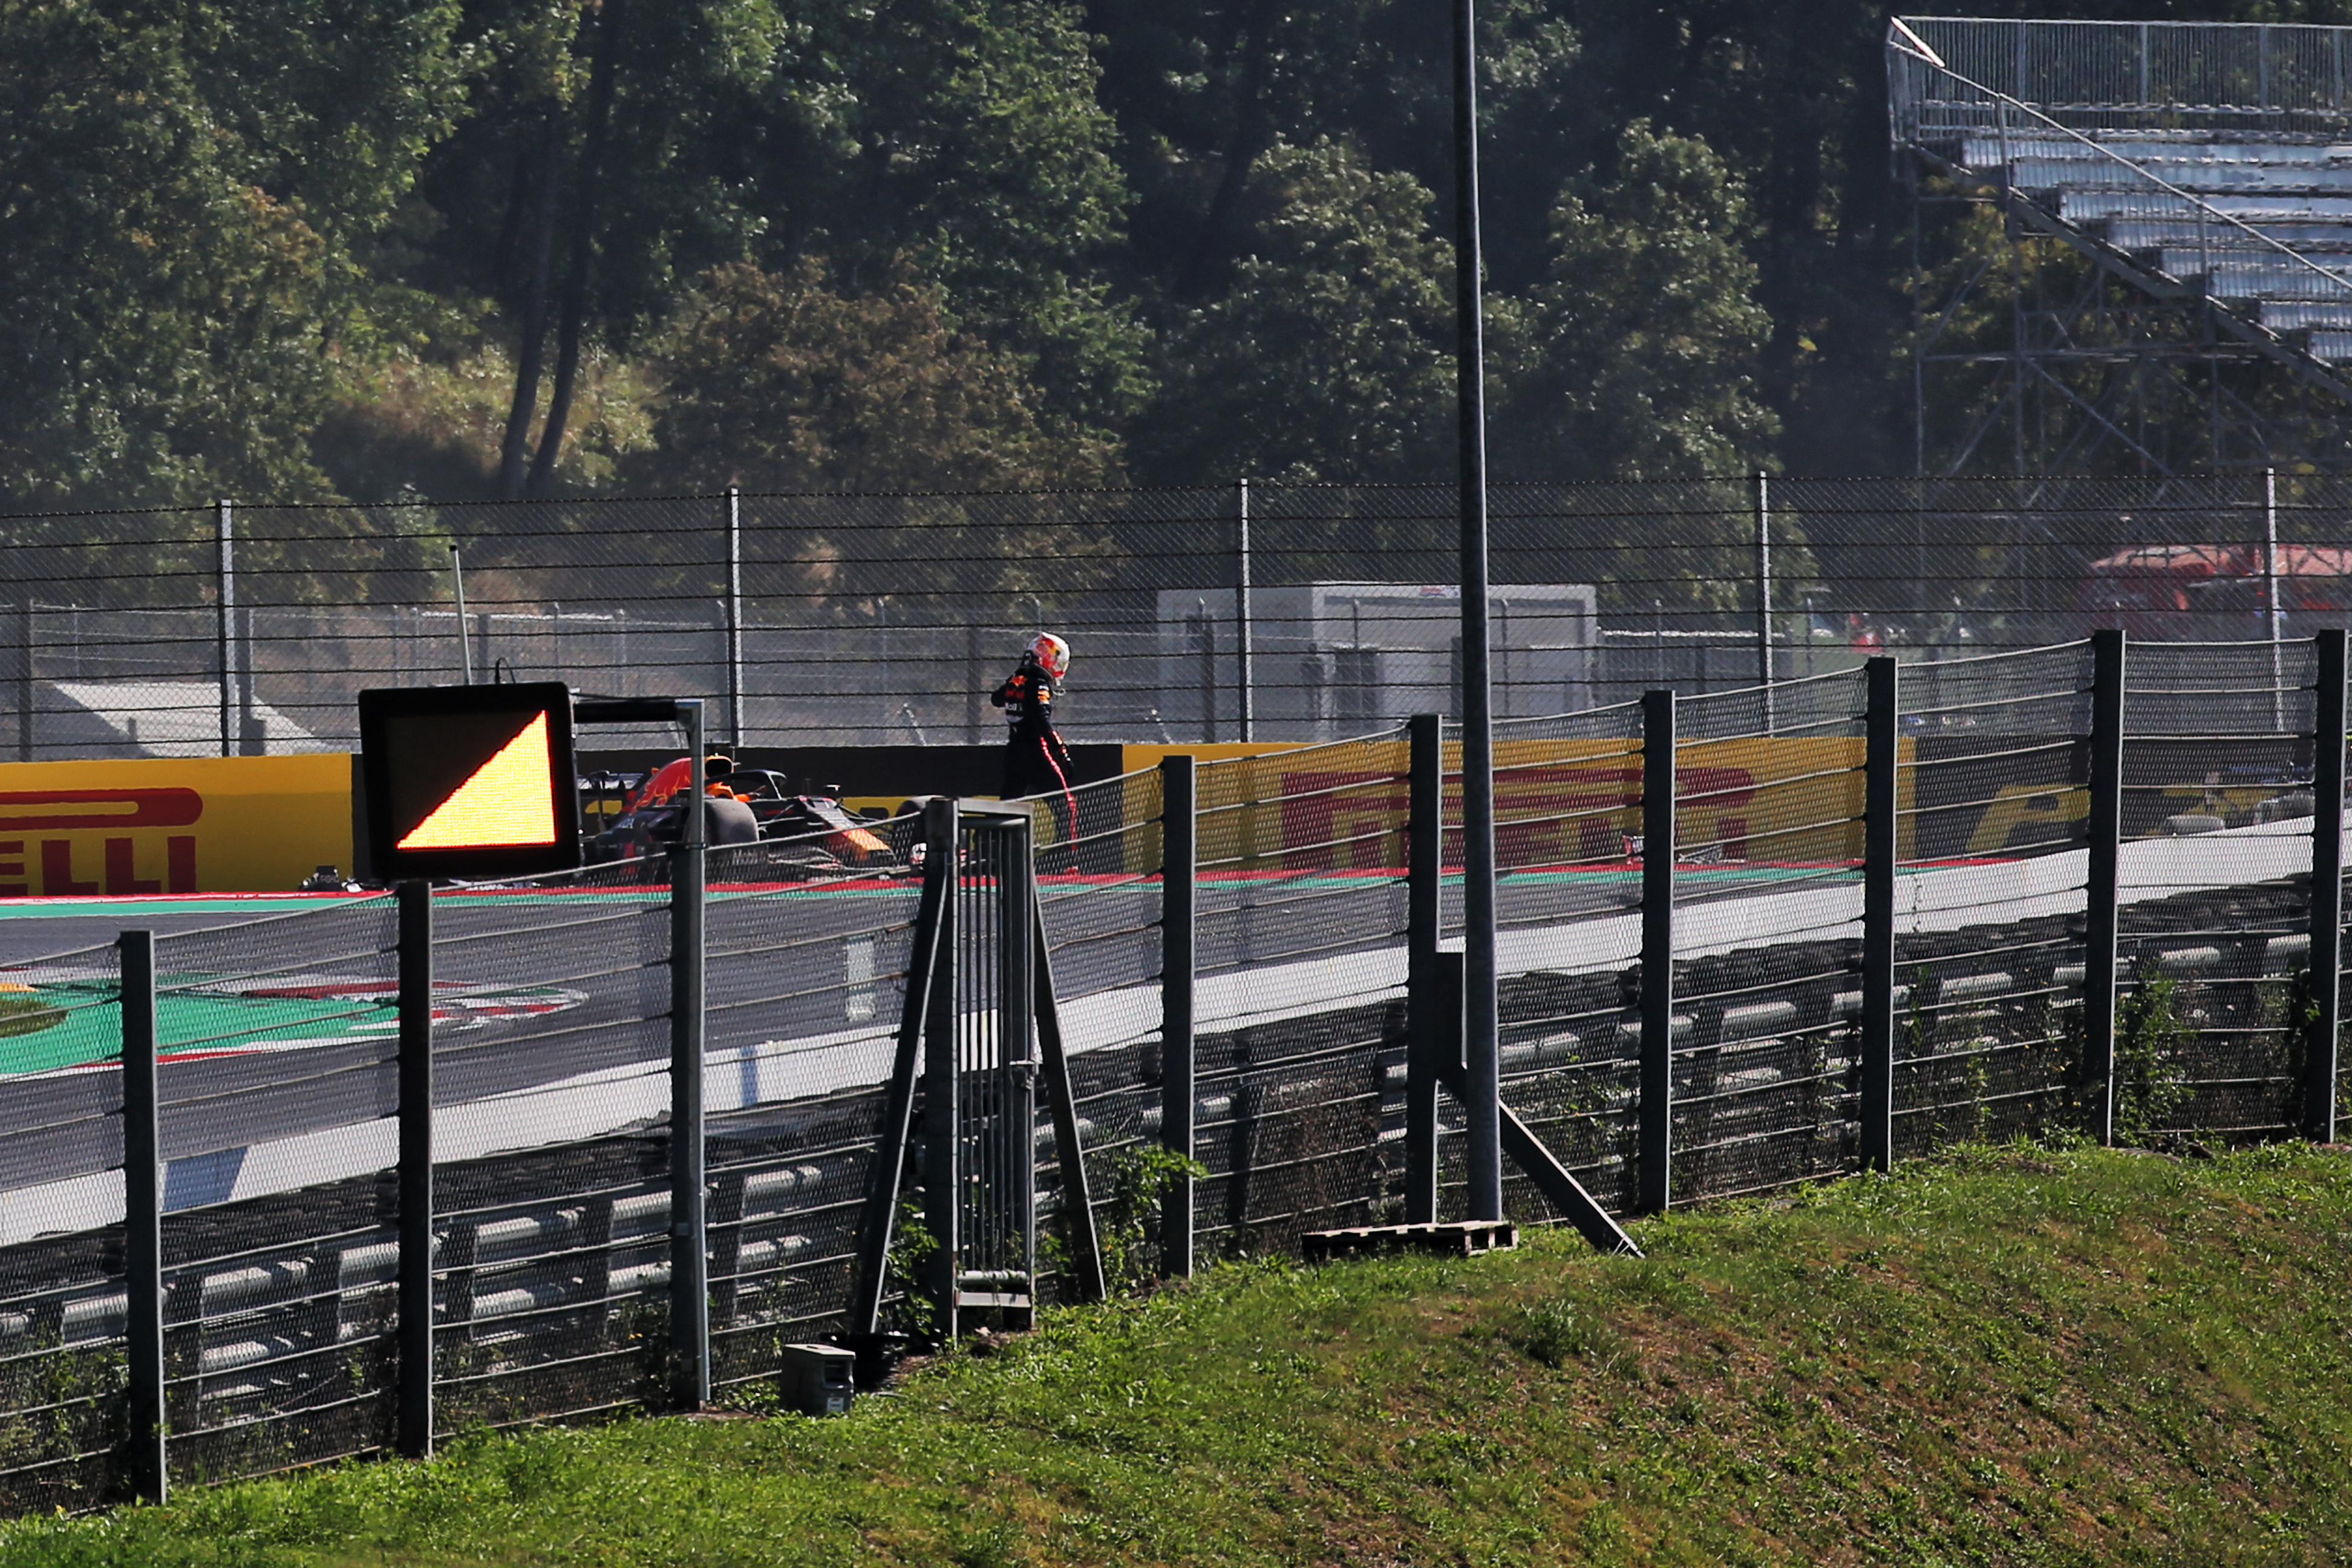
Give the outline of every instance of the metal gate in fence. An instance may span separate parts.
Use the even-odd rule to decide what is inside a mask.
[[[881,1333],[884,1300],[897,1273],[898,1211],[920,1078],[922,1214],[929,1248],[919,1284],[931,1300],[930,1330],[950,1338],[986,1316],[1005,1327],[1029,1327],[1037,1296],[1036,1194],[1037,1096],[1041,1074],[1049,1087],[1076,1256],[1100,1294],[1099,1266],[1034,887],[1032,815],[1025,805],[938,799],[924,813],[925,878],[883,1131],[866,1199],[859,1273],[849,1317],[853,1339]]]
[[[949,1335],[966,1311],[996,1310],[1028,1325],[1034,1289],[1034,1093],[1038,1067],[1033,1043],[1030,818],[1024,810],[970,805],[959,809],[952,837],[952,895],[942,903],[941,963],[932,980],[933,1017],[928,1024],[924,1078],[926,1216],[936,1244],[933,1287]]]

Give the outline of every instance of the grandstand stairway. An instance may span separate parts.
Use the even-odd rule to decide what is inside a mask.
[[[2164,139],[2142,132],[2083,142],[1969,136],[1959,142],[1955,172],[2032,205],[2051,233],[2080,237],[2130,264],[2125,275],[2161,298],[2200,294],[2279,343],[2333,368],[2352,363],[2352,143]],[[2160,181],[2183,194],[2176,202],[2151,201],[2150,181]]]

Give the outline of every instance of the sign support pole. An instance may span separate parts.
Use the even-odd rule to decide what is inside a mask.
[[[126,930],[119,936],[125,1197],[126,1346],[130,1474],[140,1500],[161,1504],[168,1489],[160,1166],[160,1110],[152,931]]]
[[[2303,1120],[2305,1135],[2319,1143],[2335,1142],[2341,1008],[2340,977],[2344,868],[2343,842],[2346,814],[2347,635],[2341,627],[2317,633],[2314,768],[2314,816],[2308,963],[2314,1016],[2305,1051]]]
[[[1193,756],[1181,753],[1164,757],[1160,767],[1162,790],[1161,1142],[1168,1152],[1188,1161],[1195,1156],[1195,1023],[1197,829],[1197,769]],[[1171,1279],[1188,1277],[1194,1269],[1194,1182],[1189,1174],[1176,1173],[1165,1184],[1160,1215],[1160,1271]]]
[[[1643,1213],[1665,1213],[1671,1202],[1673,1147],[1675,863],[1676,846],[1676,701],[1673,689],[1656,689],[1643,697],[1642,942],[1640,971],[1641,1048],[1639,1116],[1639,1207]]]
[[[672,1221],[670,1300],[673,1406],[687,1410],[701,1409],[709,1398],[709,1310],[704,1089],[706,843],[704,717],[700,700],[677,700],[676,717],[685,731],[689,760],[688,796],[681,811],[681,834],[673,862],[671,979],[672,1099],[670,1158]]]
[[[1898,663],[1890,656],[1867,660],[1864,810],[1864,891],[1862,1001],[1858,1048],[1860,1058],[1860,1153],[1865,1169],[1886,1172],[1893,1161],[1894,999],[1898,829],[1899,704]]]
[[[226,758],[236,754],[237,738],[234,729],[237,705],[234,693],[236,673],[232,656],[235,603],[235,583],[233,544],[233,502],[225,497],[218,501],[216,519],[217,570],[216,607],[216,653],[219,681],[219,754]]]
[[[398,1225],[399,1265],[397,1303],[398,1393],[396,1449],[404,1458],[419,1459],[431,1457],[435,1425],[433,1073],[433,915],[431,884],[421,879],[398,883]]]

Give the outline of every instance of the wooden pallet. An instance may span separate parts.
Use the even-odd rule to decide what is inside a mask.
[[[1344,1228],[1303,1234],[1300,1239],[1304,1257],[1308,1263],[1410,1251],[1446,1256],[1467,1257],[1517,1247],[1516,1225],[1508,1221],[1465,1221]]]

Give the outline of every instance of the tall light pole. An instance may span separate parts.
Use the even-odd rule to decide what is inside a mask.
[[[1495,852],[1486,452],[1483,389],[1482,273],[1477,178],[1475,0],[1455,0],[1454,47],[1460,514],[1465,921],[1464,1013],[1469,1218],[1502,1219]]]

